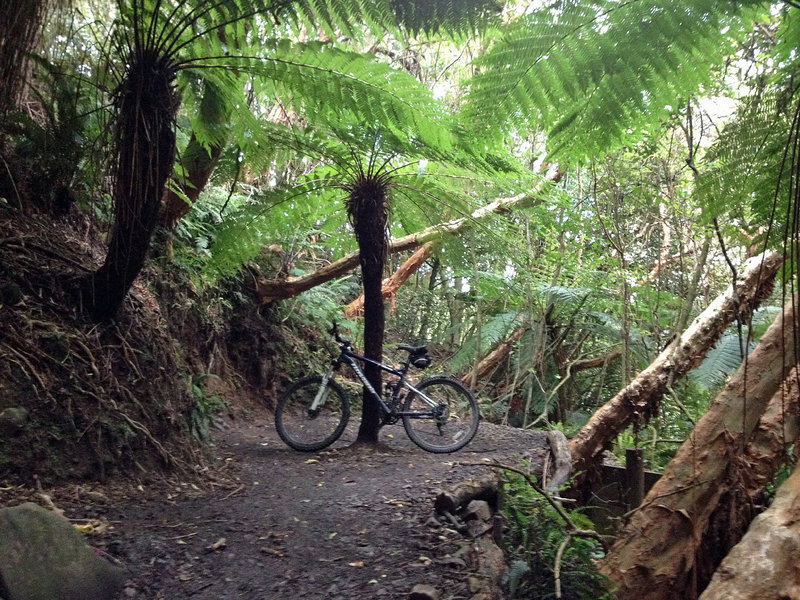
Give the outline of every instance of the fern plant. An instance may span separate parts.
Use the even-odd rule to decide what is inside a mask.
[[[180,103],[175,84],[180,71],[212,69],[235,69],[248,71],[273,83],[274,90],[296,108],[321,119],[334,119],[341,109],[365,115],[368,122],[379,118],[388,129],[412,123],[412,130],[423,143],[444,144],[434,121],[424,119],[431,111],[414,110],[421,99],[413,86],[400,95],[393,91],[394,73],[356,53],[343,52],[321,44],[294,44],[278,36],[287,30],[275,25],[284,19],[295,29],[302,23],[317,22],[330,29],[354,30],[364,4],[360,2],[273,3],[266,0],[216,0],[205,4],[178,0],[118,0],[119,16],[112,29],[109,52],[117,84],[115,88],[117,160],[116,165],[114,201],[115,224],[106,261],[82,286],[83,298],[96,320],[113,317],[143,264],[153,230],[159,201],[174,160],[176,143],[175,126]],[[491,3],[472,2],[460,9],[440,12],[446,24],[471,25],[473,16],[481,13]],[[391,23],[389,5],[385,3],[366,13],[372,26]],[[417,11],[406,12],[413,29],[428,29],[419,22]],[[217,97],[226,89],[237,89],[223,84],[214,87]],[[399,7],[414,7],[412,2],[396,2]],[[207,128],[208,140],[219,134]],[[259,48],[250,55],[243,50],[248,48]]]
[[[511,566],[506,575],[506,581],[512,599],[533,599],[555,597],[555,584],[553,573],[557,560],[561,560],[561,597],[588,599],[612,599],[612,595],[608,590],[608,580],[595,569],[594,562],[603,553],[599,543],[592,540],[576,538],[571,539],[561,559],[557,559],[558,548],[569,535],[555,510],[542,499],[520,475],[507,476],[504,491],[504,511],[510,531],[506,541],[505,553]],[[575,525],[584,529],[592,529],[593,525],[585,515],[575,510],[565,510]]]
[[[765,3],[753,1],[731,3],[702,0],[635,2],[560,0],[518,16],[502,34],[502,38],[474,63],[481,70],[472,81],[463,116],[467,122],[498,132],[508,131],[508,127],[545,129],[550,152],[579,158],[599,155],[622,143],[640,138],[667,117],[680,98],[694,92],[708,81],[713,69],[732,52],[737,41],[751,31],[755,20],[765,15]]]

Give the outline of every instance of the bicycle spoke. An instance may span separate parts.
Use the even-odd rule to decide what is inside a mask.
[[[276,407],[275,420],[276,428],[283,441],[293,448],[303,451],[314,451],[322,449],[336,441],[343,432],[349,418],[349,403],[340,386],[331,380],[320,395],[321,377],[313,376],[298,381],[289,388],[279,401]]]
[[[451,452],[459,449],[470,441],[477,430],[479,419],[477,403],[474,397],[459,381],[446,377],[434,377],[422,382],[417,388],[425,396],[437,404],[433,409],[420,394],[410,393],[406,401],[405,412],[414,414],[406,414],[403,418],[405,428],[410,438],[423,449],[433,452]]]

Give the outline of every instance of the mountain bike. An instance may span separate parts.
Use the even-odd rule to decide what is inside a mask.
[[[401,418],[408,436],[419,447],[432,453],[446,453],[456,451],[469,443],[477,432],[480,417],[477,401],[469,389],[452,377],[441,375],[426,378],[414,385],[406,377],[410,367],[425,369],[432,363],[426,346],[397,345],[398,350],[408,352],[405,360],[398,369],[356,353],[351,342],[340,336],[336,322],[330,330],[339,347],[339,355],[324,374],[305,377],[290,384],[277,403],[275,411],[275,423],[278,434],[287,445],[299,451],[318,451],[334,443],[344,431],[350,418],[350,403],[345,390],[334,378],[342,365],[348,365],[381,410],[382,425],[397,423]],[[366,377],[361,366],[366,363],[375,365],[391,377],[385,384],[385,397],[381,397]]]

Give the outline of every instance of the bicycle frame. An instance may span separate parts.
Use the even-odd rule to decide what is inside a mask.
[[[392,375],[398,377],[399,388],[405,388],[418,395],[431,409],[435,409],[439,404],[404,379],[409,367],[407,363],[399,370],[354,352],[345,346],[342,346],[339,357],[333,360],[330,367],[323,376],[320,388],[309,410],[315,412],[321,409],[327,399],[329,389],[327,384],[342,364],[347,364],[353,371],[372,397],[376,400],[385,414],[391,414],[399,417],[426,418],[436,415],[414,411],[399,411],[393,412],[369,381],[357,361],[371,364]]]

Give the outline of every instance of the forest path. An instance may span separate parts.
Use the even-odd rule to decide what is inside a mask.
[[[348,600],[356,598],[402,599],[420,582],[437,588],[443,599],[469,598],[467,582],[471,567],[457,552],[468,540],[434,522],[433,500],[439,490],[456,481],[477,476],[486,469],[452,464],[490,459],[513,461],[517,466],[522,455],[538,462],[547,444],[542,432],[522,430],[482,423],[474,440],[459,453],[443,455],[428,454],[411,443],[401,426],[384,427],[381,436],[386,447],[375,450],[347,447],[356,427],[352,423],[343,440],[327,451],[304,454],[289,449],[279,439],[267,413],[237,421],[216,436],[213,461],[232,473],[239,486],[187,497],[185,484],[160,500],[125,503],[115,502],[99,511],[114,527],[97,541],[126,564],[130,578],[123,597],[172,600],[186,599],[267,599]]]

